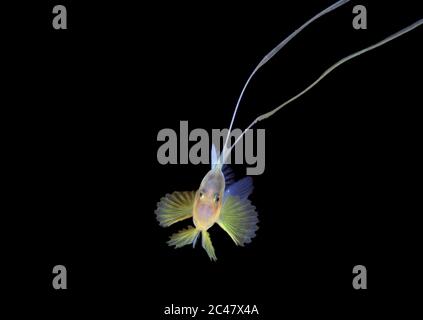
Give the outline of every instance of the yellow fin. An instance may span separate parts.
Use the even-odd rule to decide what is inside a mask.
[[[154,211],[161,226],[167,227],[175,223],[191,217],[192,217],[192,213],[194,200],[195,196],[195,191],[191,191],[179,192],[177,191],[162,197],[160,201],[157,205],[157,209]]]
[[[175,248],[179,248],[186,245],[193,243],[195,244],[195,242],[200,232],[199,230],[191,226],[190,226],[186,229],[180,230],[179,232],[174,234],[171,236],[169,241],[167,242],[169,246],[175,246]]]
[[[214,248],[211,241],[209,233],[207,231],[203,230],[202,233],[202,245],[203,247],[206,251],[209,257],[212,261],[216,261],[217,259],[216,255],[215,254]]]
[[[222,229],[226,231],[235,243],[236,245],[243,246],[247,243],[251,242],[252,237],[253,239],[258,228],[257,223],[259,222],[255,208],[248,199],[241,199],[238,197],[228,196],[222,207],[219,219],[217,222]]]

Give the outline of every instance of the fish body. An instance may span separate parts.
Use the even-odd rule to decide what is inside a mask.
[[[168,244],[177,248],[190,244],[194,246],[200,234],[202,238],[202,245],[212,261],[217,259],[208,231],[214,224],[218,224],[232,239],[236,245],[242,246],[250,242],[255,235],[258,220],[255,208],[248,199],[253,187],[250,176],[233,183],[232,174],[224,165],[230,156],[231,151],[249,129],[258,122],[270,117],[283,108],[303,95],[339,66],[348,61],[385,44],[422,25],[423,25],[423,18],[380,41],[343,58],[324,71],[318,78],[299,93],[272,110],[257,117],[237,138],[234,144],[229,145],[229,137],[240,102],[245,90],[255,73],[263,66],[293,38],[307,26],[317,19],[350,1],[351,0],[338,0],[337,2],[317,14],[308,20],[299,28],[281,42],[264,57],[250,75],[241,92],[236,105],[221,156],[216,157],[216,149],[212,146],[212,168],[204,177],[197,191],[174,192],[163,197],[158,204],[155,213],[161,226],[167,227],[175,223],[189,218],[193,218],[193,225],[172,235]]]
[[[192,218],[193,225],[172,235],[167,244],[176,248],[191,244],[195,246],[197,239],[201,235],[203,247],[212,261],[217,259],[208,230],[216,223],[227,232],[236,245],[244,246],[255,236],[258,220],[255,208],[248,199],[253,189],[252,178],[246,177],[234,183],[232,171],[226,165],[224,171],[220,165],[212,165],[212,169],[206,174],[197,191],[174,192],[163,197],[157,205],[156,216],[161,226],[167,227],[177,222]]]
[[[221,170],[218,168],[211,170],[206,174],[201,183],[199,188],[196,193],[193,206],[193,221],[196,228],[202,231],[207,230],[218,221],[220,215],[222,204],[222,200],[225,188],[225,179]]]

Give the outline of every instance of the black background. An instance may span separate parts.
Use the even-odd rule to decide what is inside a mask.
[[[406,295],[417,285],[418,233],[420,171],[422,36],[421,27],[386,45],[341,66],[308,93],[257,127],[266,129],[266,171],[254,178],[255,190],[251,198],[259,211],[260,227],[255,240],[244,248],[236,247],[222,230],[214,226],[210,233],[219,260],[213,264],[201,248],[172,249],[165,244],[170,234],[183,226],[161,229],[153,216],[157,201],[167,192],[195,189],[208,169],[207,165],[161,165],[156,161],[158,131],[164,128],[179,129],[179,120],[188,120],[190,128],[227,128],[237,98],[246,78],[262,57],[298,26],[334,1],[308,1],[231,3],[211,1],[145,4],[61,1],[68,9],[68,30],[55,30],[51,27],[53,2],[33,5],[23,13],[32,21],[28,27],[11,25],[9,34],[12,41],[5,65],[12,67],[3,91],[9,96],[4,139],[8,147],[11,209],[6,210],[19,229],[9,240],[12,256],[5,264],[20,275],[17,296],[26,294],[51,316],[110,315],[151,319],[160,318],[164,307],[173,304],[206,306],[210,304],[257,304],[263,319],[273,319],[294,312],[298,319],[309,315],[342,318],[348,315],[374,315],[397,308],[398,298]],[[410,2],[397,3],[353,1],[316,22],[294,39],[257,74],[247,91],[236,121],[236,127],[245,128],[256,116],[270,110],[301,90],[340,58],[376,42],[421,18],[423,12]],[[51,286],[53,266],[63,263],[68,269],[68,291],[55,291]],[[357,291],[352,288],[352,268],[359,263],[368,268],[368,291]],[[352,29],[352,6],[365,3],[368,11],[368,30]],[[235,166],[235,171],[241,177],[246,167]]]

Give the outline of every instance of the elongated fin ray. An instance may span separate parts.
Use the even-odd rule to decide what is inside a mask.
[[[370,46],[349,55],[343,58],[334,64],[326,70],[313,82],[307,87],[299,93],[286,101],[279,106],[272,110],[266,113],[261,115],[254,120],[244,131],[237,139],[232,146],[228,148],[227,155],[229,155],[231,151],[234,147],[242,138],[249,129],[250,129],[258,122],[268,118],[290,103],[294,101],[300,97],[311,89],[330,73],[338,67],[344,63],[363,54],[379,47],[409,32],[423,24],[423,19],[421,19],[407,27]]]
[[[218,163],[218,156],[217,152],[216,147],[213,143],[212,145],[211,152],[211,169],[214,169],[215,167]]]
[[[203,230],[202,233],[202,246],[205,250],[212,261],[216,261],[217,259],[214,248],[211,241],[209,233],[207,231]]]
[[[180,230],[180,231],[176,233],[171,236],[169,241],[167,242],[169,246],[175,246],[175,248],[179,248],[183,246],[191,244],[195,244],[195,243],[200,232],[199,230],[191,226],[190,226],[186,229]]]
[[[241,199],[238,197],[228,196],[222,207],[219,219],[217,222],[222,229],[225,230],[235,243],[236,245],[243,246],[251,241],[255,234],[258,228],[257,223],[259,222],[255,208],[248,199]]]
[[[167,194],[158,202],[157,207],[155,211],[156,217],[162,227],[167,227],[175,223],[186,219],[192,217],[192,213],[194,200],[195,196],[195,191],[191,191],[179,192],[178,191],[171,194]]]
[[[351,0],[340,0],[320,12],[311,18],[302,25],[281,42],[267,54],[265,56],[259,63],[250,75],[245,84],[243,88],[237,101],[236,105],[231,121],[227,137],[222,151],[220,163],[224,164],[229,156],[231,148],[228,147],[229,138],[232,128],[237,112],[238,108],[244,93],[249,83],[257,71],[264,65],[277,53],[291,40],[310,24],[319,18],[328,13],[345,4]]]

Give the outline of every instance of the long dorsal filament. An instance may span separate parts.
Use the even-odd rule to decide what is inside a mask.
[[[344,4],[350,0],[343,0],[337,2],[313,17],[280,43],[268,54],[264,57],[251,74],[247,80],[243,88],[239,97],[234,111],[229,129],[219,162],[220,166],[227,162],[232,150],[238,142],[242,139],[246,132],[250,129],[257,123],[270,117],[287,105],[300,97],[311,89],[330,73],[338,67],[346,62],[383,45],[409,32],[423,24],[423,18],[380,41],[374,44],[349,55],[341,59],[327,69],[314,81],[304,89],[294,96],[287,100],[283,103],[270,111],[259,116],[249,125],[235,141],[232,145],[228,146],[229,139],[232,127],[241,99],[248,84],[256,72],[268,61],[284,46],[295,36],[308,25],[318,18]]]
[[[231,121],[228,132],[221,155],[221,160],[219,161],[222,165],[225,163],[230,154],[230,151],[236,143],[230,148],[228,146],[229,139],[233,124],[241,101],[244,93],[248,85],[253,77],[259,69],[263,66],[291,40],[310,24],[319,18],[328,13],[345,4],[351,0],[340,0],[330,6],[317,14],[311,18],[302,25],[282,41],[266,55],[259,63],[255,68],[248,78],[243,87],[237,101]]]

